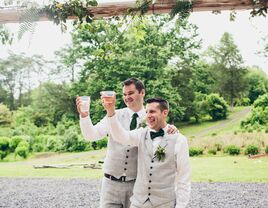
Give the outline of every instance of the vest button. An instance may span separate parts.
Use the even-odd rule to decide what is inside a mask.
[[[151,187],[148,187],[148,189],[151,189]]]
[[[125,162],[126,165],[129,163]]]
[[[148,193],[149,197],[151,194],[152,193]]]
[[[149,180],[149,183],[151,183],[151,180]]]
[[[148,174],[151,176],[152,176],[152,173]]]
[[[125,172],[127,169],[128,168],[124,168]]]
[[[128,156],[125,157],[128,158]]]
[[[153,163],[154,163],[154,160],[150,161]]]
[[[130,150],[127,150],[128,153]]]
[[[150,168],[151,169],[153,169],[152,165]]]

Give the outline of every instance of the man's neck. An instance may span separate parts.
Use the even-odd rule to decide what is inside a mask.
[[[156,131],[160,131],[158,130],[163,129],[166,127],[167,123],[165,122],[163,123],[159,126],[153,129]]]
[[[138,106],[134,108],[128,108],[130,109],[134,112],[138,112],[142,110],[143,108],[144,110],[144,106],[142,105],[140,106]]]

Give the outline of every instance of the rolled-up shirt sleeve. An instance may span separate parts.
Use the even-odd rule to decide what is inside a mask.
[[[186,137],[182,135],[180,135],[177,140],[175,147],[175,154],[177,163],[177,172],[175,184],[176,188],[175,190],[176,194],[176,208],[185,208],[189,202],[190,198],[191,188],[191,170],[189,158],[189,149]]]
[[[130,131],[126,131],[119,122],[117,118],[116,113],[114,116],[110,117],[106,116],[108,129],[112,139],[122,144],[134,146],[138,146],[141,136],[143,129],[144,128],[140,128],[135,130]]]
[[[81,132],[83,136],[86,140],[94,141],[102,139],[103,137],[108,135],[108,128],[106,123],[106,119],[104,118],[99,122],[95,125],[94,126],[89,116],[82,118],[80,116],[80,126]]]

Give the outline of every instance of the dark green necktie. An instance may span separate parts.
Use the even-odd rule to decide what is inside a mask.
[[[157,132],[152,132],[151,130],[150,135],[152,140],[157,137],[162,136],[164,136],[164,131],[165,130],[161,129]]]
[[[130,130],[136,129],[137,125],[137,119],[138,115],[139,114],[135,113],[132,115],[132,119],[130,125]]]

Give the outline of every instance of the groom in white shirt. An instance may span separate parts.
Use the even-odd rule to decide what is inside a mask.
[[[146,101],[146,115],[147,127],[129,131],[125,130],[117,119],[115,108],[115,96],[112,103],[102,103],[107,112],[107,123],[113,139],[125,145],[138,146],[138,170],[136,182],[134,186],[133,195],[131,198],[131,208],[182,208],[186,207],[189,201],[191,188],[190,177],[191,173],[189,161],[189,151],[186,137],[179,133],[171,135],[166,133],[168,125],[166,121],[169,109],[169,105],[166,100],[159,98],[153,98]]]

